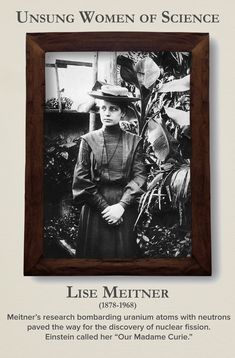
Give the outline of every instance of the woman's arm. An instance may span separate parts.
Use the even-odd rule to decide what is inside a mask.
[[[73,197],[76,202],[82,204],[86,203],[95,209],[101,212],[108,207],[108,204],[102,195],[100,194],[96,185],[91,178],[91,163],[90,156],[91,150],[87,142],[83,139],[81,139],[80,147],[77,162],[74,170],[73,185],[72,184]]]
[[[144,191],[147,177],[146,176],[146,171],[143,157],[143,153],[141,144],[139,142],[139,144],[134,154],[131,171],[131,178],[130,182],[126,185],[123,195],[120,201],[120,204],[125,208],[133,203]]]

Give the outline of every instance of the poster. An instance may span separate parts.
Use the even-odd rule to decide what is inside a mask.
[[[64,4],[42,1],[34,6],[28,1],[5,3],[1,15],[2,48],[1,65],[1,132],[2,136],[1,145],[2,170],[1,181],[1,237],[2,241],[1,260],[1,350],[3,358],[49,356],[53,355],[72,357],[79,354],[99,357],[110,354],[115,357],[126,355],[140,357],[144,354],[156,354],[162,357],[177,356],[232,357],[234,349],[233,332],[234,295],[233,262],[234,243],[233,224],[234,175],[233,164],[234,157],[233,86],[234,81],[233,60],[233,5],[210,1],[205,4],[200,2],[192,5],[185,1],[175,3],[159,4],[148,0],[143,4],[121,1],[114,3],[88,1],[70,1]],[[70,32],[96,31],[116,31],[205,32],[210,34],[210,115],[212,254],[213,264],[211,277],[130,277],[126,276],[74,277],[23,277],[25,138],[25,37],[27,32]],[[48,23],[42,15],[38,23],[31,18],[19,18],[19,11],[25,14],[68,14],[64,22]],[[95,11],[90,23],[84,20],[80,11]],[[123,16],[109,18],[111,14],[129,14],[133,21],[123,20]],[[191,15],[200,17],[200,21]]]

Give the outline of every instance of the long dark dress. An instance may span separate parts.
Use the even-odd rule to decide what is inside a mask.
[[[136,200],[143,192],[146,180],[145,169],[143,161],[140,142],[141,138],[133,134],[122,131],[119,126],[105,127],[99,130],[88,133],[82,137],[77,163],[74,170],[73,191],[73,195],[76,202],[84,204],[81,211],[77,247],[77,257],[86,258],[112,259],[117,258],[133,258],[138,257],[138,247],[136,241],[136,236],[133,228],[137,215],[137,206]],[[123,222],[117,226],[109,225],[102,217],[101,213],[107,206],[119,203],[126,209],[123,215]]]

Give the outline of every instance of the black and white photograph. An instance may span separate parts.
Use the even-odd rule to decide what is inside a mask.
[[[45,97],[43,139],[43,216],[43,254],[45,258],[58,258],[112,260],[158,259],[165,258],[190,258],[192,254],[192,222],[190,166],[191,155],[190,92],[191,52],[158,51],[154,52],[134,51],[111,51],[75,52],[45,52]]]

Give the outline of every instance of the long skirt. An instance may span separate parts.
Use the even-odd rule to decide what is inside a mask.
[[[79,226],[79,231],[77,245],[77,252],[76,256],[82,258],[111,259],[127,259],[139,257],[139,252],[136,240],[136,234],[134,230],[134,225],[137,215],[137,209],[136,205],[131,206],[126,208],[122,218],[123,218],[123,222],[116,226],[109,225],[102,217],[100,213],[91,208],[87,205],[84,205],[81,210]],[[103,186],[99,189],[102,194],[110,206],[119,202],[123,193],[123,188],[117,185],[110,185],[108,186]]]

